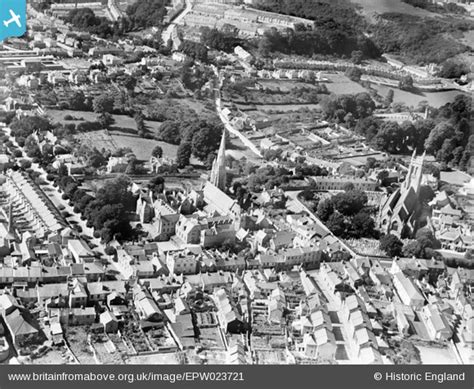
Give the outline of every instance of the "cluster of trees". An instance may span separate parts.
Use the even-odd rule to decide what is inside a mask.
[[[374,58],[380,55],[379,51],[363,33],[363,31],[367,24],[362,16],[358,14],[356,8],[348,2],[335,2],[304,0],[268,0],[257,5],[261,9],[274,12],[301,17],[314,21],[312,26],[299,25],[293,30],[282,33],[275,29],[266,33],[259,43],[259,51],[262,56],[274,51],[304,55],[323,54],[350,55],[355,48],[368,58]]]
[[[52,129],[52,126],[48,119],[40,116],[26,116],[19,118],[15,118],[11,121],[10,126],[12,135],[13,135],[19,144],[22,138],[22,140],[31,135],[36,131],[41,132],[47,131]]]
[[[371,115],[375,108],[375,103],[368,93],[363,92],[354,95],[350,94],[340,95],[332,94],[328,96],[323,96],[320,102],[321,108],[326,118],[339,121],[340,122],[345,122],[350,126],[354,119],[362,119]]]
[[[194,60],[200,61],[206,63],[208,62],[208,50],[206,46],[202,43],[188,40],[183,40],[181,46],[180,44],[179,50],[190,57]]]
[[[166,0],[140,0],[129,5],[126,10],[129,21],[129,29],[142,29],[150,27],[157,27],[161,26],[166,15],[167,11],[166,7],[170,1]]]
[[[260,192],[263,188],[268,189],[272,189],[276,187],[280,187],[283,183],[288,183],[292,175],[291,171],[283,167],[264,166],[260,167],[253,165],[248,165],[246,171],[248,176],[247,181],[247,188],[252,192]]]
[[[66,22],[71,23],[75,27],[80,30],[86,31],[92,34],[95,34],[103,38],[107,38],[113,35],[114,32],[109,22],[106,18],[102,17],[97,17],[94,13],[90,8],[80,8],[71,10],[66,17]]]
[[[370,216],[370,210],[367,205],[368,199],[364,192],[354,189],[353,185],[349,183],[346,187],[344,192],[339,193],[327,199],[320,201],[317,207],[316,214],[336,236],[344,238],[371,238],[377,236],[374,219]]]
[[[440,244],[429,229],[424,228],[417,231],[415,239],[407,241],[405,245],[397,236],[390,234],[385,235],[380,238],[379,248],[389,256],[392,257],[402,256],[407,257],[412,257],[428,259],[435,258],[440,258],[440,254],[434,250],[441,248]]]
[[[213,75],[212,71],[207,67],[194,65],[193,61],[186,61],[182,67],[180,71],[181,75],[181,79],[185,87],[193,91],[199,90],[202,86],[211,79]]]
[[[474,142],[474,137],[471,133],[469,119],[472,111],[471,104],[471,97],[464,95],[459,95],[451,102],[446,104],[438,110],[432,110],[431,118],[418,120],[413,123],[407,121],[401,124],[394,122],[385,122],[370,116],[364,118],[355,125],[355,131],[369,139],[375,148],[392,153],[408,153],[415,149],[420,151],[425,150],[436,157],[436,159],[444,165],[450,164],[463,170],[467,168]]]
[[[201,33],[200,42],[204,45],[212,49],[229,53],[232,53],[235,47],[240,45],[245,44],[245,41],[238,37],[238,29],[229,27],[230,28],[224,28],[221,30],[214,28],[205,27],[201,27],[200,31]]]
[[[375,58],[379,56],[380,52],[372,43],[370,39],[358,33],[347,33],[342,30],[340,26],[334,25],[334,21],[325,21],[323,25],[316,24],[312,27],[310,26],[300,25],[294,30],[289,29],[285,33],[274,28],[266,31],[260,40],[258,46],[258,52],[260,56],[266,57],[275,52],[308,56],[318,55],[316,54],[328,55],[350,56],[355,48],[362,53],[364,57],[371,58]]]
[[[466,46],[460,43],[459,39],[455,38],[455,34],[461,34],[473,28],[472,22],[459,20],[454,18],[423,18],[412,15],[393,13],[381,14],[381,19],[373,28],[373,33],[372,38],[375,44],[384,52],[398,54],[409,60],[420,64],[427,63],[442,63],[447,60],[454,57],[458,54],[467,50]]]
[[[86,97],[83,91],[77,90],[67,96],[67,108],[71,110],[84,111],[92,111],[92,102],[93,100],[90,96]]]
[[[115,237],[120,240],[124,240],[131,239],[134,233],[129,222],[129,214],[134,210],[136,201],[132,193],[128,190],[130,183],[128,179],[124,175],[115,179],[106,181],[103,187],[99,189],[94,197],[86,193],[75,179],[68,175],[66,167],[63,164],[58,170],[57,176],[50,176],[63,192],[63,199],[70,199],[74,206],[74,212],[82,213],[82,218],[87,219],[87,226],[95,228],[95,235],[107,243]]]
[[[466,63],[454,60],[446,60],[442,65],[442,67],[438,74],[438,76],[446,78],[458,78],[470,72],[469,66]]]
[[[52,145],[45,145],[40,149],[37,140],[33,134],[37,131],[42,132],[54,129],[48,119],[38,116],[27,116],[19,119],[17,118],[13,119],[10,125],[12,133],[19,146],[24,148],[26,155],[34,161],[43,165],[47,165],[53,161],[54,157],[53,153],[54,151]]]
[[[177,163],[180,168],[188,165],[192,154],[201,161],[206,162],[209,155],[213,156],[215,152],[219,147],[223,129],[221,124],[216,121],[209,121],[201,119],[194,121],[166,121],[161,125],[159,130],[158,139],[165,142],[179,145],[177,153]]]

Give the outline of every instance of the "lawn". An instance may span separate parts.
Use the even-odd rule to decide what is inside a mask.
[[[147,160],[151,157],[151,153],[154,147],[158,145],[162,147],[164,157],[175,159],[178,146],[155,140],[151,139],[146,139],[140,138],[136,136],[130,135],[125,135],[118,132],[112,131],[111,133],[111,137],[113,141],[118,148],[126,147],[130,147],[135,155],[140,160]]]
[[[324,78],[330,79],[330,82],[325,84],[327,88],[331,93],[340,94],[354,94],[363,92],[367,92],[361,85],[351,80],[341,73],[324,73]]]

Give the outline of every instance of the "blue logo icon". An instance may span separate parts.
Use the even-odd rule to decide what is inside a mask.
[[[0,0],[0,41],[10,37],[18,37],[24,35],[26,31],[26,0]]]

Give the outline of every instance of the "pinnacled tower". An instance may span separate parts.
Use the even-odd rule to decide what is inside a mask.
[[[210,179],[210,182],[221,190],[225,192],[226,182],[226,177],[225,156],[225,152],[226,132],[224,128],[219,149],[217,156],[213,162]]]
[[[406,178],[402,185],[402,192],[407,192],[411,186],[418,197],[421,184],[422,178],[423,173],[422,173],[425,156],[425,152],[420,156],[416,156],[416,149],[413,153]]]

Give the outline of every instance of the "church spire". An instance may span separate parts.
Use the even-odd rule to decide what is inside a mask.
[[[226,176],[225,157],[226,147],[225,149],[226,137],[226,133],[225,128],[222,135],[220,146],[217,156],[213,162],[211,174],[210,178],[210,182],[223,191],[225,190],[226,184]]]

